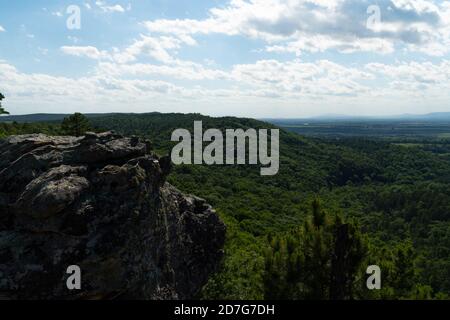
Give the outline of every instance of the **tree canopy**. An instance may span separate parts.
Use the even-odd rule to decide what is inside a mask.
[[[328,299],[337,300],[354,298],[358,287],[357,276],[362,274],[363,267],[362,263],[368,250],[366,241],[355,224],[347,222],[337,214],[333,215],[327,214],[321,207],[319,200],[315,199],[312,204],[312,216],[305,221],[303,225],[287,233],[274,236],[268,235],[268,247],[265,254],[265,268],[264,277],[265,299]]]
[[[391,137],[357,138],[309,138],[281,130],[280,135],[280,173],[272,177],[260,177],[258,166],[175,166],[167,181],[186,193],[193,193],[207,200],[217,211],[227,226],[227,237],[224,259],[218,272],[210,278],[200,296],[205,299],[329,299],[450,299],[450,138],[415,137],[413,141],[400,135],[393,141]],[[151,114],[103,116],[89,119],[96,131],[112,130],[125,135],[138,135],[151,139],[154,151],[161,155],[169,153],[173,145],[169,138],[174,129],[185,128],[191,131],[193,121],[202,119],[204,128],[270,128],[270,124],[250,119],[230,118],[213,118],[197,115],[151,113]],[[61,134],[59,122],[43,123],[0,123],[0,137],[12,134],[43,132],[50,134]],[[381,273],[381,290],[368,290],[366,269],[372,265],[380,266]],[[429,126],[428,131],[439,126]]]
[[[91,129],[91,126],[89,121],[86,116],[80,113],[76,113],[66,118],[65,117],[61,125],[61,128],[64,134],[76,136],[78,137],[84,134]]]

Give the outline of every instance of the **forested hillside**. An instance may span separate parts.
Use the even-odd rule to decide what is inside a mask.
[[[176,166],[168,180],[181,190],[204,198],[216,208],[228,227],[225,257],[220,272],[212,278],[202,292],[202,298],[247,299],[278,298],[282,299],[375,298],[405,299],[448,298],[450,291],[450,167],[448,154],[417,146],[405,146],[378,139],[343,139],[339,140],[307,138],[282,130],[280,137],[281,162],[278,175],[271,177],[260,177],[259,166]],[[226,118],[212,118],[199,115],[163,114],[154,113],[143,115],[116,115],[90,119],[92,124],[98,130],[113,130],[126,135],[138,135],[150,138],[156,151],[162,155],[168,154],[173,145],[170,141],[171,132],[177,128],[186,128],[192,132],[194,120],[202,120],[204,128],[269,128],[273,125],[250,119]],[[370,291],[365,288],[366,278],[365,269],[370,263],[381,266],[383,277],[382,291]],[[339,273],[339,252],[348,252],[349,259],[345,260],[345,273]],[[336,292],[336,278],[346,282],[345,292]],[[58,132],[58,125],[42,125],[41,129],[47,132]],[[354,239],[343,245],[339,235],[345,239]],[[18,129],[4,132],[8,134],[20,133]]]
[[[371,139],[325,140],[305,138],[282,130],[280,140],[281,161],[279,174],[273,177],[261,177],[257,166],[178,166],[169,181],[184,191],[193,193],[205,198],[217,208],[229,227],[226,256],[222,272],[212,279],[204,291],[205,298],[262,298],[268,295],[264,280],[267,274],[265,251],[268,246],[268,237],[275,235],[283,237],[302,225],[311,214],[311,204],[318,196],[325,211],[355,220],[361,231],[367,235],[367,248],[362,265],[370,263],[384,266],[385,274],[383,290],[375,293],[363,289],[354,293],[354,298],[421,298],[442,297],[450,293],[450,165],[447,157],[419,148],[412,148]],[[150,114],[135,116],[118,116],[93,119],[93,124],[99,128],[112,129],[125,134],[144,135],[150,137],[159,153],[166,154],[171,149],[170,136],[174,128],[187,128],[192,132],[194,120],[203,120],[204,128],[266,128],[272,125],[249,119],[225,118],[211,118],[198,115],[160,114]],[[365,270],[358,270],[360,279],[355,286],[365,285]],[[399,256],[404,257],[408,261],[398,261]],[[410,249],[412,253],[398,254]]]
[[[58,135],[62,134],[59,124],[45,123],[22,123],[14,122],[10,123],[0,122],[0,138],[2,138],[11,135],[23,134],[44,133],[52,135]]]

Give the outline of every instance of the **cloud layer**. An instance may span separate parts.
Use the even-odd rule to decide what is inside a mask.
[[[326,1],[312,0],[253,0],[248,2],[243,0],[233,0],[225,8],[214,8],[210,10],[208,18],[203,20],[183,19],[168,20],[164,19],[144,22],[150,32],[182,35],[209,34],[217,33],[232,36],[240,35],[264,40],[268,43],[267,50],[293,52],[300,54],[305,51],[314,52],[334,49],[343,53],[359,51],[374,51],[384,53],[392,52],[398,46],[414,51],[421,51],[431,55],[443,55],[449,52],[450,8],[448,1],[406,0],[380,0],[375,2],[367,0],[330,0]]]
[[[142,31],[120,47],[104,47],[94,44],[61,45],[58,50],[72,62],[88,60],[96,66],[82,77],[59,77],[48,74],[20,71],[10,62],[0,60],[0,83],[2,91],[7,92],[11,102],[21,106],[31,103],[47,108],[60,104],[79,110],[88,106],[104,106],[104,111],[130,111],[128,105],[135,111],[169,111],[200,112],[217,115],[232,114],[254,117],[269,116],[296,116],[334,112],[347,113],[382,114],[408,112],[423,112],[447,109],[450,97],[450,1],[412,0],[379,0],[374,8],[373,2],[366,0],[233,0],[221,6],[209,9],[204,19],[160,19],[136,22]],[[257,43],[244,62],[228,64],[209,52],[208,42],[218,36],[236,39],[240,44]],[[91,11],[95,7],[105,14],[113,12],[126,13],[132,7],[97,1],[85,6]],[[200,52],[194,58],[186,58],[183,51]]]

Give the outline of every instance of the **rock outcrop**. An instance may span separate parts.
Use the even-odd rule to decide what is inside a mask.
[[[225,227],[211,207],[203,199],[184,195],[165,181],[170,169],[170,161],[166,158],[160,159],[150,151],[151,144],[136,137],[128,138],[109,132],[101,134],[90,133],[83,137],[53,137],[42,135],[13,136],[0,141],[0,299],[187,299],[195,297],[220,262],[225,234]],[[68,290],[66,283],[68,277],[67,268],[73,264],[81,268],[81,290]]]

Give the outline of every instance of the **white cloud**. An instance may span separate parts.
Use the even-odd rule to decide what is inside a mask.
[[[208,17],[202,20],[190,19],[161,19],[142,23],[151,34],[142,34],[127,44],[118,48],[100,49],[94,46],[79,46],[77,38],[69,36],[71,45],[60,47],[61,52],[72,56],[93,59],[98,63],[85,77],[75,78],[20,72],[8,63],[0,60],[0,85],[12,97],[10,101],[30,105],[41,100],[46,107],[71,104],[78,108],[86,105],[105,106],[105,111],[123,111],[123,106],[133,106],[135,112],[155,110],[153,103],[157,103],[161,111],[197,111],[196,106],[202,106],[203,112],[213,114],[224,113],[251,116],[283,116],[279,107],[289,111],[286,116],[295,116],[300,107],[325,113],[343,112],[333,108],[367,108],[373,113],[389,113],[401,106],[412,112],[409,108],[447,107],[450,96],[450,62],[444,58],[435,58],[428,62],[410,62],[416,57],[405,55],[413,51],[441,57],[450,52],[450,0],[440,4],[430,0],[378,0],[382,11],[382,26],[370,30],[366,26],[368,0],[283,0],[233,0],[221,7],[210,9]],[[260,40],[251,43],[254,54],[245,56],[245,63],[228,65],[228,60],[210,53],[206,38],[199,35],[219,34],[242,37],[238,41],[246,41],[245,37]],[[389,54],[403,54],[376,58],[382,61],[397,61],[391,64],[359,62],[371,59],[372,55],[357,56],[358,60],[339,63],[333,57],[342,57],[335,52],[345,53],[363,52]],[[131,10],[131,6],[111,5],[103,1],[91,2],[93,9],[109,12],[121,12]],[[199,46],[203,51],[192,48],[196,61],[185,61],[179,52],[189,46]],[[295,57],[281,59],[275,53],[292,53]],[[334,52],[318,58],[310,53],[321,53],[328,51]],[[254,47],[254,43],[258,44],[259,52]]]
[[[284,53],[282,52],[295,53],[298,57],[304,52],[316,53],[319,52],[324,52],[331,49],[334,49],[341,53],[368,52],[375,52],[383,54],[386,54],[394,52],[394,46],[392,42],[381,38],[361,39],[351,37],[347,39],[338,39],[330,36],[316,35],[308,36],[306,35],[301,37],[297,40],[275,45],[266,46],[266,50],[269,52],[273,52]]]
[[[154,101],[155,97],[159,97],[164,99],[164,95],[172,96],[176,98],[190,97],[191,94],[183,88],[164,81],[154,80],[128,79],[128,80],[98,75],[93,75],[88,77],[74,78],[52,76],[44,74],[37,74],[33,73],[29,74],[20,72],[13,66],[5,62],[0,61],[0,82],[5,92],[8,92],[9,100],[17,102],[27,103],[36,102],[32,105],[42,103],[52,108],[57,104],[62,105],[71,104],[77,107],[84,106],[101,105],[106,103],[110,105],[110,109],[113,108],[112,103],[123,103],[138,100],[142,102]]]
[[[161,19],[144,22],[150,32],[181,35],[212,34],[240,35],[263,40],[270,44],[267,49],[272,51],[300,53],[304,51],[313,52],[335,49],[342,52],[368,51],[386,53],[393,52],[396,46],[403,46],[412,51],[419,51],[432,55],[443,55],[450,52],[447,35],[450,27],[449,6],[438,1],[426,0],[381,0],[377,1],[381,11],[381,21],[376,28],[367,28],[368,13],[367,8],[374,3],[358,0],[331,0],[327,1],[311,0],[254,0],[250,1],[232,0],[227,6],[210,9],[208,18],[202,20],[188,19]],[[308,39],[318,39],[317,43]]]
[[[234,66],[232,73],[233,78],[237,81],[246,83],[260,89],[275,91],[283,97],[294,97],[328,95],[348,95],[350,96],[363,95],[370,89],[358,82],[364,80],[372,79],[374,77],[370,73],[347,67],[337,64],[327,60],[320,60],[313,63],[303,63],[297,60],[285,62],[281,62],[274,60],[261,60],[253,64],[239,65]]]
[[[129,4],[126,9],[120,5],[118,4],[113,5],[109,5],[104,1],[96,1],[95,4],[104,12],[116,12],[123,13],[126,11],[127,11],[131,10],[131,6]]]
[[[62,48],[61,46],[61,51],[69,55],[81,57],[86,57],[92,59],[98,60],[105,59],[111,59],[110,55],[105,51],[101,51],[96,48],[97,47],[89,46],[63,46]]]
[[[127,76],[133,76],[137,77],[144,76],[158,76],[169,77],[173,79],[181,79],[197,81],[202,80],[231,80],[231,75],[225,71],[206,68],[200,64],[177,60],[171,65],[158,65],[147,63],[121,64],[106,62],[100,63],[97,69],[99,73],[114,77]]]
[[[130,107],[127,111],[141,112],[148,111],[201,112],[220,115],[229,114],[249,116],[294,116],[302,113],[302,106],[310,113],[342,112],[339,106],[346,108],[347,112],[353,107],[358,114],[365,112],[398,113],[401,106],[410,112],[414,110],[429,110],[430,106],[446,106],[450,98],[450,91],[443,89],[450,87],[450,61],[446,60],[441,63],[403,63],[396,66],[384,64],[368,64],[361,70],[345,66],[326,60],[313,62],[261,60],[254,63],[237,65],[229,71],[208,69],[197,65],[188,66],[189,62],[180,61],[171,65],[159,66],[148,64],[117,64],[113,62],[100,62],[97,68],[88,76],[78,78],[60,77],[43,74],[23,73],[4,61],[0,61],[0,85],[8,95],[12,113],[20,112],[19,106],[26,108],[31,104],[41,112],[92,112],[92,105],[97,112],[124,111],[123,106]],[[176,84],[169,80],[165,81],[143,78],[145,74],[163,76],[175,79],[188,79],[193,81]],[[196,80],[223,80],[220,88],[213,89],[203,86]],[[372,81],[378,81],[378,86],[365,85]]]
[[[390,65],[378,63],[371,63],[366,65],[365,69],[370,72],[381,75],[386,78],[391,80],[391,81],[412,83],[428,85],[435,87],[439,86],[450,87],[450,61],[444,60],[440,63],[434,64],[430,62],[417,62],[401,63],[394,65]]]
[[[0,32],[5,32],[6,31],[0,24]]]
[[[177,38],[165,36],[156,37],[141,35],[139,39],[134,41],[134,43],[122,51],[116,49],[113,56],[116,61],[120,63],[126,63],[135,61],[139,55],[143,55],[148,56],[158,61],[165,63],[170,63],[174,61],[173,57],[169,52],[169,50],[179,49],[183,44],[190,45],[194,45],[196,44],[195,40],[188,36],[182,36]]]

